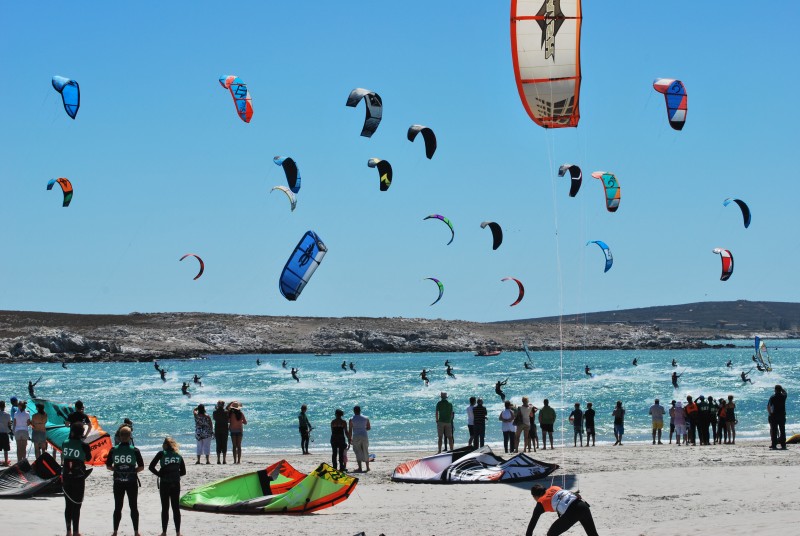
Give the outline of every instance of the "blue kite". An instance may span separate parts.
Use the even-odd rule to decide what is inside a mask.
[[[328,249],[316,233],[308,230],[301,239],[292,253],[285,266],[281,275],[279,285],[281,294],[289,301],[293,301],[297,299],[326,254]]]
[[[67,114],[74,120],[78,112],[80,105],[80,92],[79,85],[76,81],[60,76],[54,76],[52,79],[53,88],[61,94],[64,108]]]
[[[275,156],[273,160],[275,164],[282,167],[285,173],[289,189],[295,194],[299,193],[301,185],[301,177],[295,161],[289,157]]]
[[[604,242],[599,240],[587,242],[587,246],[593,243],[598,245],[602,250],[605,256],[605,266],[604,273],[608,271],[612,266],[613,262],[613,258],[609,246]]]

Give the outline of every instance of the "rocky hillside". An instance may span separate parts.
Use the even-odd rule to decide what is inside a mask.
[[[524,339],[532,350],[552,350],[560,347],[559,328],[550,322],[476,323],[472,322],[397,318],[336,318],[280,317],[191,313],[164,313],[117,315],[78,315],[55,313],[0,311],[0,361],[23,360],[145,360],[170,357],[193,357],[211,354],[286,353],[434,352],[473,351],[480,349],[520,349]],[[705,346],[702,342],[673,334],[654,325],[632,325],[623,323],[563,325],[564,349],[657,349],[697,348]]]

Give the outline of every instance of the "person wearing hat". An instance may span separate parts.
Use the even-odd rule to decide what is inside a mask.
[[[247,424],[247,420],[244,414],[241,410],[242,406],[238,401],[234,401],[228,404],[229,422],[229,431],[232,444],[233,464],[241,464],[241,447],[243,436],[243,426]]]
[[[446,392],[441,392],[440,395],[441,400],[436,404],[436,417],[438,441],[438,453],[442,453],[442,447],[443,437],[445,440],[445,450],[447,450],[447,445],[449,441],[449,450],[453,451],[454,447],[453,429],[454,413],[452,404],[448,401]]]

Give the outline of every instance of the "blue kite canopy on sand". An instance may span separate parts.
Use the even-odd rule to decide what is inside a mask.
[[[534,480],[546,477],[560,467],[556,464],[551,464],[533,459],[522,453],[518,454],[507,460],[496,456],[488,446],[477,448],[465,447],[403,463],[396,467],[391,477],[393,481],[415,483],[486,483],[501,482],[505,483]]]
[[[60,76],[54,76],[52,79],[52,84],[55,90],[61,94],[64,107],[67,114],[73,119],[75,119],[80,106],[80,92],[79,85],[76,81]]]
[[[293,301],[297,299],[326,254],[328,249],[315,232],[309,230],[301,239],[292,253],[284,268],[280,278],[279,286],[281,294],[288,300]]]

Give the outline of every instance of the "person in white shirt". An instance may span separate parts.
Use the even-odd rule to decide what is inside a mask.
[[[654,446],[656,443],[656,436],[659,445],[662,445],[661,438],[665,411],[664,407],[659,404],[659,399],[655,399],[655,403],[650,407],[649,412],[652,418],[652,442]]]
[[[13,419],[14,435],[17,447],[17,458],[18,462],[26,458],[27,444],[29,438],[28,429],[30,425],[30,415],[26,408],[26,401],[20,401],[17,406],[18,410],[15,414]]]
[[[0,400],[0,448],[3,452],[4,460],[2,465],[6,466],[9,465],[8,457],[8,453],[10,449],[10,435],[12,432],[11,417],[5,410],[5,401]]]
[[[468,446],[477,446],[475,441],[474,420],[473,408],[474,408],[476,401],[476,397],[470,397],[469,404],[466,409],[467,419],[467,424],[469,433],[469,437]]]
[[[512,403],[509,399],[504,402],[505,408],[499,415],[499,419],[502,423],[501,426],[504,442],[504,450],[506,454],[514,450],[515,444],[515,427],[513,423],[515,413],[512,407]]]

